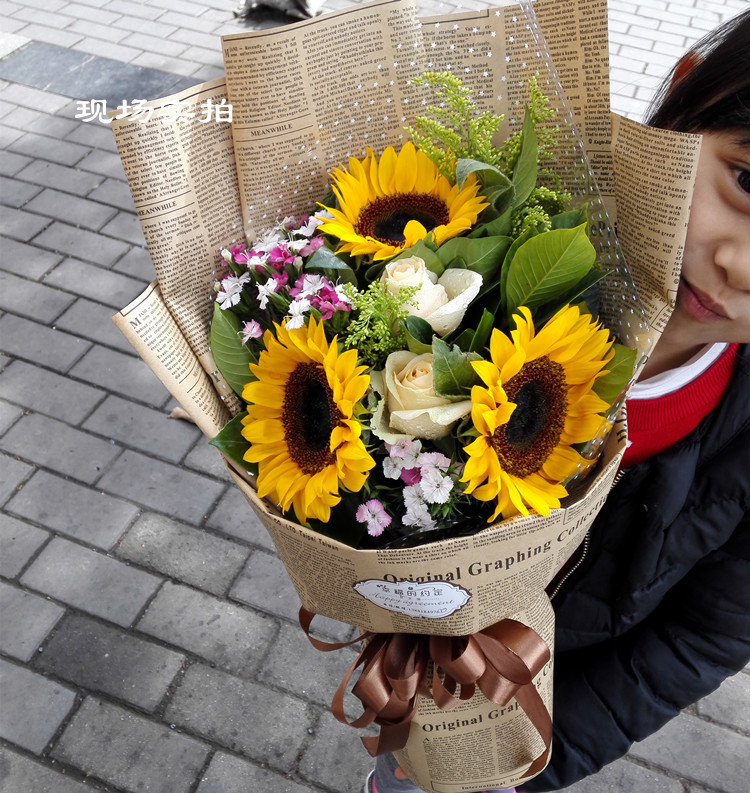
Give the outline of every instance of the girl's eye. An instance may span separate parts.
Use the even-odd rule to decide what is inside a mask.
[[[750,194],[750,171],[746,170],[740,170],[737,175],[737,182],[740,188],[745,192]]]

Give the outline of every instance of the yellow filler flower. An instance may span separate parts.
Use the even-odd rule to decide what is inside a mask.
[[[397,156],[393,147],[386,148],[379,161],[368,147],[368,156],[362,162],[350,157],[348,170],[337,168],[332,169],[333,189],[340,208],[323,207],[333,215],[333,219],[325,219],[319,229],[341,240],[339,250],[355,255],[371,255],[374,260],[387,259],[412,246],[431,232],[437,245],[470,229],[480,213],[488,204],[483,196],[478,195],[479,184],[473,174],[466,179],[462,188],[450,184],[425,153],[417,150],[411,142],[407,142]]]
[[[311,318],[308,326],[288,330],[283,326],[276,326],[276,334],[266,330],[258,364],[250,364],[251,371],[259,379],[244,386],[242,397],[248,404],[247,417],[243,419],[242,435],[251,445],[243,459],[258,464],[257,491],[260,497],[270,496],[285,512],[292,507],[299,522],[304,524],[309,516],[327,523],[332,508],[340,502],[339,483],[355,493],[361,489],[374,462],[360,439],[361,426],[354,413],[369,384],[369,376],[363,374],[366,366],[357,366],[357,350],[353,348],[339,355],[336,339],[329,345],[322,324]]]
[[[461,481],[467,483],[466,492],[483,501],[497,500],[496,508],[489,521],[501,514],[506,518],[518,514],[529,515],[529,507],[545,517],[567,492],[561,483],[587,463],[571,445],[589,441],[600,433],[606,420],[600,414],[610,407],[592,391],[595,380],[606,372],[605,366],[613,354],[609,332],[573,305],[560,310],[536,335],[529,309],[521,306],[511,338],[495,328],[490,339],[491,361],[476,361],[472,365],[486,387],[477,385],[472,388],[472,421],[480,436],[463,449],[469,457]]]

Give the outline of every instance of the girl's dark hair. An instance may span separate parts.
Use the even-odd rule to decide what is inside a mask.
[[[647,123],[652,126],[686,132],[720,131],[750,127],[750,8],[725,23],[703,38],[674,68],[663,84],[652,103]]]

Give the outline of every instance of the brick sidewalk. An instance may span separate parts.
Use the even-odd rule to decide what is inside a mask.
[[[0,117],[0,220],[4,237],[0,270],[0,627],[0,793],[68,793],[88,789],[121,793],[356,793],[372,763],[352,731],[336,722],[328,711],[330,696],[354,654],[349,649],[320,658],[295,623],[298,601],[267,536],[223,471],[219,458],[191,424],[166,418],[173,400],[113,327],[109,317],[141,291],[154,275],[109,128],[75,119],[76,99],[149,97],[220,75],[222,69],[218,35],[245,29],[248,23],[232,17],[235,0],[0,0]],[[745,670],[602,773],[568,789],[576,793],[745,793],[750,765],[750,674]],[[747,0],[610,0],[613,109],[638,118],[660,76],[693,39],[747,5]],[[322,632],[333,640],[350,635],[348,627],[324,620]],[[280,24],[280,17],[264,12],[253,17],[253,26]],[[430,13],[450,6],[430,1]]]

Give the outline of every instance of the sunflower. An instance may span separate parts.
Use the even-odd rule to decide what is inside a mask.
[[[613,354],[608,332],[573,305],[560,310],[536,335],[529,310],[522,306],[510,338],[495,328],[490,341],[491,360],[471,363],[486,387],[475,385],[471,391],[473,425],[480,435],[463,449],[469,457],[461,481],[467,483],[466,492],[483,501],[497,500],[496,508],[490,519],[528,513],[530,508],[547,517],[551,507],[557,507],[567,492],[561,483],[587,463],[571,445],[591,440],[600,432],[606,419],[599,414],[610,407],[592,391],[595,380],[606,372],[605,366]]]
[[[339,250],[356,255],[371,255],[374,260],[387,259],[423,239],[431,232],[437,245],[470,229],[480,213],[488,204],[483,196],[477,195],[480,185],[472,173],[460,189],[443,177],[428,156],[407,142],[397,156],[393,147],[386,148],[379,161],[368,147],[366,159],[361,162],[354,158],[349,159],[349,169],[333,168],[333,189],[340,209],[325,207],[334,217],[323,221],[320,230],[341,240]]]
[[[339,482],[355,493],[361,489],[374,462],[360,439],[361,427],[354,411],[369,386],[369,376],[363,374],[366,366],[357,366],[357,349],[351,349],[339,355],[336,338],[328,345],[322,324],[311,318],[308,325],[289,330],[276,324],[276,334],[266,330],[258,364],[250,364],[251,371],[259,379],[244,386],[242,397],[248,404],[247,416],[243,420],[242,436],[252,444],[243,457],[246,461],[258,464],[257,492],[260,497],[271,496],[285,512],[292,507],[299,522],[304,524],[309,516],[327,523],[333,506],[339,503]]]

